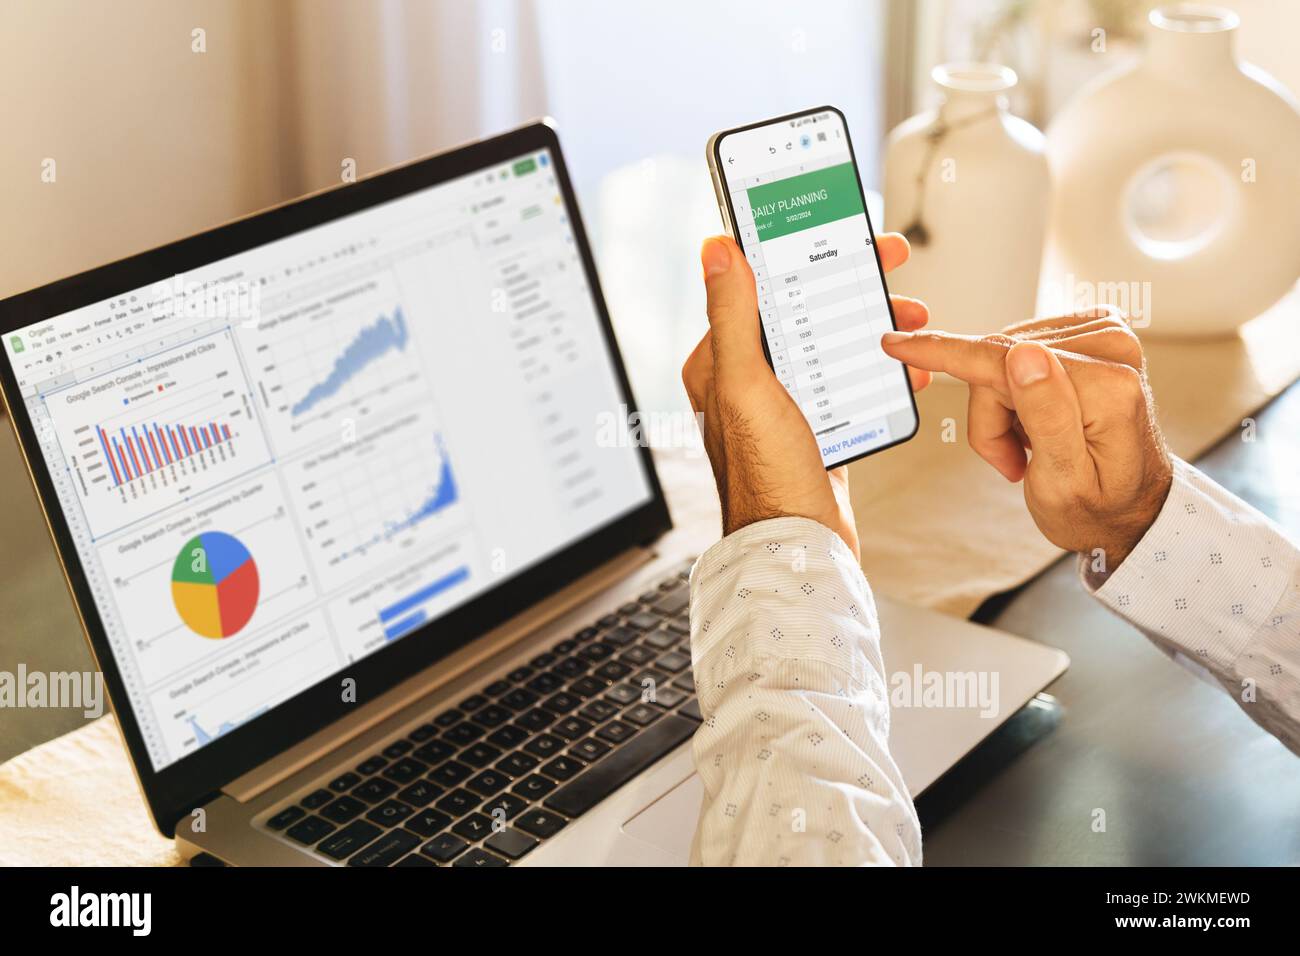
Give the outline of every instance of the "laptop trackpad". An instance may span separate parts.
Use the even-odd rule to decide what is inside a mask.
[[[682,865],[688,864],[691,845],[703,796],[703,786],[698,774],[693,773],[689,777],[625,823],[622,827],[624,834],[652,845],[676,857]]]

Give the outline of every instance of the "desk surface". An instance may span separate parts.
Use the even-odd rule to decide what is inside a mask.
[[[1071,560],[1064,560],[1015,592],[986,601],[975,619],[1063,648],[1072,656],[1072,668],[1048,690],[1062,705],[1058,721],[1045,729],[1041,710],[1012,720],[918,800],[929,864],[1292,864],[1300,862],[1300,760],[1252,723],[1224,693],[1170,662],[1127,624],[1108,613],[1080,590]],[[83,670],[92,666],[29,484],[22,473],[8,422],[0,426],[6,506],[0,514],[0,669]],[[1256,442],[1228,439],[1198,463],[1205,471],[1300,536],[1300,391],[1297,384],[1257,416]],[[83,724],[79,711],[8,711],[0,741],[0,761]],[[1092,830],[1097,809],[1105,810],[1105,833]]]

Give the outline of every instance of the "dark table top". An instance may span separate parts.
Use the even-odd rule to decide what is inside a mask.
[[[1067,557],[1016,591],[988,600],[973,619],[1065,650],[1073,660],[1070,669],[1046,690],[1059,707],[1031,707],[1019,713],[918,800],[927,864],[934,865],[1279,865],[1300,863],[1300,759],[1250,720],[1227,693],[1170,660],[1137,631],[1086,594],[1077,580],[1074,557]],[[1300,386],[1296,384],[1256,415],[1253,442],[1246,430],[1228,437],[1196,463],[1197,467],[1300,538]],[[1104,811],[1104,833],[1093,828]]]

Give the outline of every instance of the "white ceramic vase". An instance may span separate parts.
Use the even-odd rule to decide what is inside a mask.
[[[1125,308],[1145,334],[1197,336],[1227,333],[1264,310],[1291,288],[1300,274],[1300,116],[1293,98],[1271,76],[1234,58],[1233,41],[1238,15],[1222,8],[1182,3],[1150,12],[1147,49],[1142,61],[1093,82],[1062,110],[1047,132],[1054,188],[1050,233],[1054,276],[1074,303],[1089,296]]]
[[[1043,136],[1033,125],[1007,112],[1007,93],[1018,81],[1010,67],[984,63],[958,63],[936,66],[931,75],[945,97],[938,108],[907,119],[890,133],[885,160],[885,228],[907,234],[912,246],[910,261],[887,278],[891,291],[923,299],[930,306],[933,327],[975,333],[995,331],[1012,322],[1028,319],[1034,314],[1049,201],[1049,175]]]

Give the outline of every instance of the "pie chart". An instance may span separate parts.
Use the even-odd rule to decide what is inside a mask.
[[[202,637],[216,639],[227,638],[237,633],[248,623],[256,608],[259,592],[259,577],[257,567],[250,553],[240,540],[223,532],[209,531],[191,538],[180,550],[172,570],[172,596],[177,611],[187,627]]]

